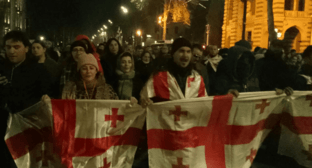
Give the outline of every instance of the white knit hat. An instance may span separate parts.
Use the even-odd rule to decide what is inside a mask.
[[[78,72],[82,66],[87,65],[92,65],[96,67],[97,71],[99,71],[99,68],[98,63],[96,59],[93,54],[89,53],[90,54],[84,54],[80,56],[77,62],[78,62],[77,69]]]

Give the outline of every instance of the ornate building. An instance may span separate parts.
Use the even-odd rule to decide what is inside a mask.
[[[26,16],[25,8],[26,10],[25,0],[0,0],[0,40],[8,31],[15,30],[20,30],[25,31],[26,29]],[[1,40],[0,45],[2,42]]]
[[[275,31],[277,31],[279,39],[283,39],[286,31],[290,28],[294,27],[299,30],[299,32],[293,44],[293,49],[297,49],[297,52],[302,52],[307,46],[312,44],[312,0],[273,0],[273,7]],[[269,38],[267,19],[268,21],[267,12],[267,0],[248,0],[247,3],[246,26],[245,36],[245,40],[250,41],[253,47],[259,46],[263,48],[267,48],[269,44],[268,36]],[[225,0],[224,9],[224,17],[222,29],[222,48],[226,47],[227,48],[234,46],[235,42],[239,41],[242,37],[244,3],[240,0]]]

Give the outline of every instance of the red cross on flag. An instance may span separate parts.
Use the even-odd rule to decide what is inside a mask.
[[[312,167],[312,92],[295,92],[291,97],[291,101],[287,101],[281,122],[281,127],[282,127],[280,140],[278,152],[279,154],[294,158],[300,165],[307,167]]]
[[[147,128],[149,160],[150,167],[154,167],[171,168],[175,167],[204,168],[249,168],[253,161],[262,142],[274,126],[279,123],[283,106],[283,96],[275,96],[275,92],[259,92],[255,93],[241,93],[239,99],[234,99],[230,96],[219,96],[204,98],[199,98],[157,103],[147,108]],[[180,117],[178,121],[172,114],[173,110],[179,111]],[[187,113],[187,115],[181,115],[182,111]],[[259,104],[266,105],[260,107]],[[262,113],[259,111],[263,109]]]
[[[130,107],[130,101],[100,100],[50,100],[46,103],[50,106],[49,111],[50,116],[46,117],[51,121],[49,127],[51,131],[47,134],[42,136],[52,141],[53,139],[52,150],[46,153],[46,149],[33,149],[37,153],[30,159],[37,160],[42,158],[42,166],[36,166],[39,163],[31,162],[29,168],[41,167],[48,164],[49,166],[56,159],[50,158],[53,152],[60,157],[59,161],[64,167],[71,168],[86,167],[99,168],[122,167],[131,167],[139,140],[140,135],[145,119],[145,110],[138,105]],[[10,129],[6,137],[8,146],[12,149],[13,154],[19,154],[14,158],[16,163],[20,165],[30,157],[27,154],[29,150],[23,151],[29,142],[19,144],[13,133]],[[37,139],[37,134],[40,135],[40,132],[36,134],[29,134],[33,139]],[[22,130],[21,132],[28,135],[29,133]],[[53,126],[53,135],[52,132],[52,124]]]

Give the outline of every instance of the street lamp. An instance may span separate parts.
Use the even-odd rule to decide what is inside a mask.
[[[45,39],[44,36],[40,36],[40,40],[43,41]]]
[[[128,13],[128,9],[123,6],[121,6],[121,8],[126,15]]]
[[[105,25],[102,26],[106,29],[107,29],[107,26]]]
[[[108,22],[111,24],[113,24],[113,23],[109,18]]]
[[[141,30],[137,30],[137,32],[136,32],[138,36],[141,36],[142,33]]]

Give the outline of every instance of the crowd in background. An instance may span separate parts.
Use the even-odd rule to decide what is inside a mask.
[[[240,92],[267,91],[274,91],[278,94],[284,94],[291,95],[293,90],[312,90],[312,46],[308,46],[302,54],[286,46],[282,40],[273,40],[268,48],[256,47],[253,51],[250,43],[244,40],[238,41],[233,47],[220,49],[215,45],[203,46],[199,44],[191,44],[187,39],[181,38],[177,39],[171,44],[165,44],[156,47],[148,46],[143,47],[139,45],[135,46],[131,44],[122,46],[118,40],[114,38],[95,46],[86,35],[79,35],[72,44],[65,47],[62,51],[51,49],[47,43],[40,41],[34,41],[31,45],[25,35],[17,30],[7,33],[3,40],[5,55],[0,57],[0,107],[5,115],[2,122],[3,138],[6,127],[6,120],[9,113],[16,113],[36,103],[46,94],[55,99],[108,99],[131,100],[131,102],[137,102],[143,106],[149,105],[153,102],[172,100],[161,96],[142,96],[152,78],[163,80],[163,72],[168,72],[168,79],[176,82],[179,94],[188,99],[188,77],[193,75],[195,80],[199,77],[201,85],[192,87],[204,87],[205,94],[200,94],[190,97],[198,97],[231,94],[238,98]]]

